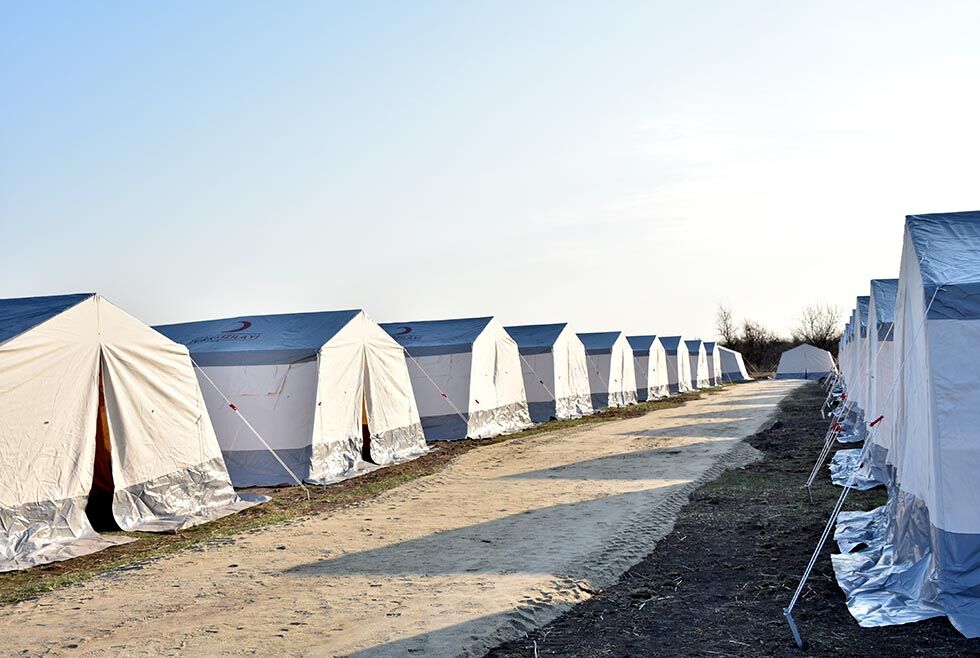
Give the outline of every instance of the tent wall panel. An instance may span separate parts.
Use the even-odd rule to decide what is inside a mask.
[[[710,386],[720,386],[723,382],[723,377],[719,347],[716,342],[706,342],[704,343],[708,364]]]
[[[739,352],[718,345],[716,348],[720,357],[722,372],[722,377],[724,381],[732,383],[748,382],[752,380],[747,371],[742,356]]]
[[[594,409],[625,406],[637,403],[636,390],[636,379],[631,348],[625,336],[620,332],[594,332],[577,334],[586,350],[592,405]]]
[[[691,384],[692,379],[690,359],[683,336],[669,336],[660,338],[666,352],[668,373],[668,383],[671,394],[685,393],[693,390]]]
[[[517,343],[522,362],[522,372],[532,422],[544,422],[552,418],[559,419],[577,418],[592,413],[591,394],[588,378],[588,364],[584,346],[567,323],[545,325],[531,325],[506,327],[506,331]]]
[[[707,357],[703,342],[697,339],[685,341],[690,362],[691,383],[692,389],[701,389],[710,387],[710,376]]]
[[[637,386],[637,399],[641,402],[662,398],[670,395],[667,359],[667,355],[662,343],[656,335],[647,335],[645,336],[632,336],[626,337],[633,351],[635,379]]]
[[[517,345],[494,318],[471,318],[469,319],[388,323],[381,325],[382,329],[403,346],[410,356],[409,367],[421,422],[428,440],[432,441],[471,438],[487,438],[523,429],[531,425]]]

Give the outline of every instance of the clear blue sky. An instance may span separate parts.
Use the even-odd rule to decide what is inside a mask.
[[[0,4],[0,236],[0,297],[96,290],[149,323],[267,312],[362,307],[379,322],[495,314],[507,323],[572,321],[579,329],[711,335],[717,304],[787,331],[803,304],[821,300],[849,308],[871,277],[896,276],[904,214],[980,208],[975,156],[979,151],[980,3],[825,2],[493,2],[132,3],[26,2]]]

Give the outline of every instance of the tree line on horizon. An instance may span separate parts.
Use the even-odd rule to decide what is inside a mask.
[[[800,344],[807,343],[828,351],[837,359],[838,344],[843,332],[842,327],[843,314],[840,308],[829,304],[819,303],[804,307],[789,337],[782,336],[759,322],[746,318],[737,323],[730,308],[721,304],[716,315],[716,330],[720,337],[719,344],[741,353],[748,369],[755,373],[775,372],[781,353]]]

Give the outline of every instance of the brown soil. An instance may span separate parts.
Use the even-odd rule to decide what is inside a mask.
[[[782,615],[840,490],[831,484],[825,468],[814,487],[815,504],[810,505],[802,486],[820,449],[827,424],[818,413],[824,395],[818,386],[811,384],[784,401],[777,424],[747,440],[766,457],[742,470],[731,471],[695,492],[677,520],[675,528],[645,559],[623,575],[621,580],[548,625],[490,652],[492,658],[543,656],[610,657],[643,656],[855,656],[980,655],[980,641],[964,639],[944,618],[909,625],[870,629],[860,628],[845,607],[843,596],[835,581],[829,555],[837,548],[828,542],[794,614],[807,647],[799,652]],[[849,496],[847,509],[868,509],[883,502],[884,494],[877,490]]]

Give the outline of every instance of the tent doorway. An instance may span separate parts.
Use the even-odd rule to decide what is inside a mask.
[[[102,369],[100,364],[98,383],[98,410],[95,440],[96,445],[92,486],[88,494],[86,513],[91,524],[96,531],[105,531],[120,530],[112,514],[112,504],[114,492],[114,484],[112,474],[111,449],[109,427],[107,415]]]
[[[362,416],[361,423],[362,435],[361,456],[363,460],[370,463],[374,463],[371,456],[371,432],[368,418],[366,396],[362,396]]]
[[[371,454],[371,440],[372,434],[370,426],[368,397],[370,389],[370,370],[368,367],[367,354],[365,353],[362,367],[363,371],[361,391],[361,435],[362,439],[361,448],[361,457],[366,463],[375,464]]]

